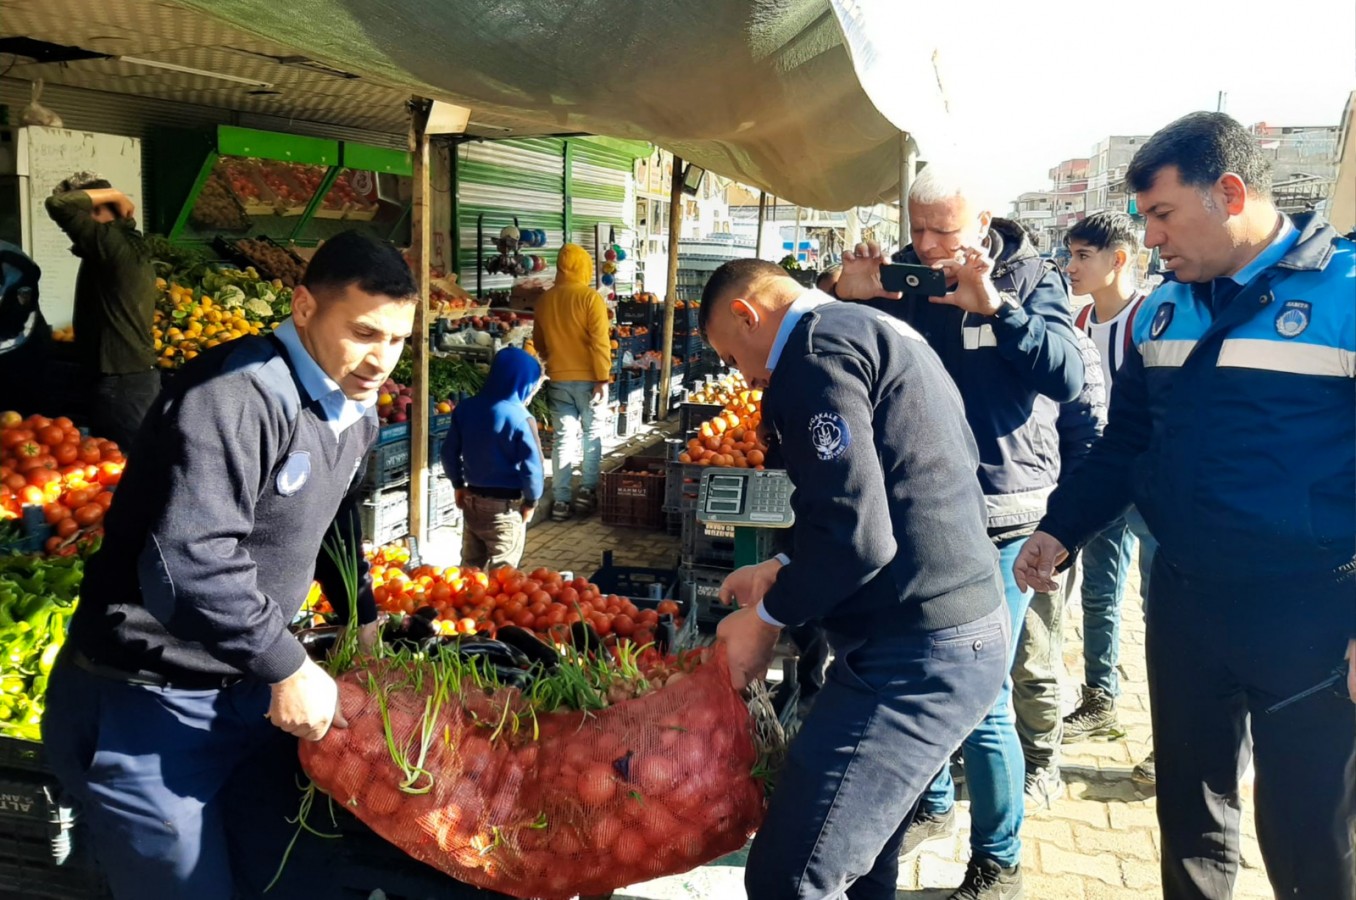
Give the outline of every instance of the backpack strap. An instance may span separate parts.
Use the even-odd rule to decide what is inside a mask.
[[[1077,329],[1086,332],[1090,314],[1093,308],[1093,304],[1089,303],[1080,310],[1077,315],[1075,321],[1075,325]]]
[[[1141,292],[1134,301],[1129,315],[1125,321],[1123,340],[1123,354],[1128,354],[1130,348],[1132,343],[1133,327],[1134,322],[1144,301],[1148,296]]]

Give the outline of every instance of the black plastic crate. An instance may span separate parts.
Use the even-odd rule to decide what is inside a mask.
[[[411,471],[411,449],[409,439],[402,441],[395,441],[387,443],[378,443],[369,453],[364,476],[364,485],[369,488],[380,489],[407,482]]]
[[[360,508],[364,538],[371,543],[380,546],[409,534],[409,493],[406,486],[393,488],[369,493],[363,500]]]
[[[644,377],[642,373],[628,369],[621,369],[616,374],[615,378],[608,384],[608,401],[614,403],[631,403],[634,395],[638,395],[643,401],[643,383]]]
[[[691,437],[702,424],[720,414],[725,408],[720,404],[684,402],[680,406],[680,434],[685,438]]]
[[[705,523],[697,521],[694,515],[683,518],[682,529],[682,565],[731,568],[736,564],[736,554],[737,540],[734,526],[721,523]],[[775,534],[771,529],[751,529],[755,537],[756,547],[754,552],[758,562],[772,556]]]
[[[47,765],[42,744],[35,742],[7,736],[0,736],[0,773],[11,774],[16,770],[24,772],[50,776],[53,774]]]
[[[698,329],[698,304],[689,301],[686,307],[682,309],[674,309],[674,327],[675,335],[679,333],[696,333]]]
[[[706,629],[715,625],[736,608],[725,606],[719,602],[719,589],[732,570],[727,568],[722,568],[684,565],[679,568],[679,598],[689,603],[695,609],[699,628]]]
[[[87,858],[69,860],[66,864],[58,866],[50,863],[25,859],[10,854],[18,847],[18,852],[23,852],[23,840],[17,842],[8,835],[0,834],[0,900],[111,900],[112,895],[104,878]]]
[[[674,649],[682,649],[692,645],[697,634],[697,617],[691,604],[678,596],[677,570],[648,567],[631,567],[615,565],[613,551],[604,551],[602,566],[589,580],[604,594],[614,594],[628,598],[641,610],[656,609],[663,600],[672,600],[678,604],[681,624],[677,631]]]
[[[656,327],[656,322],[662,328],[662,307],[655,304],[630,301],[622,301],[617,304],[616,311],[616,321],[618,325],[645,326],[653,332]]]
[[[593,573],[589,580],[603,593],[624,596],[634,600],[645,598],[658,600],[667,599],[676,599],[677,569],[621,566],[616,564],[613,550],[603,551],[601,568]]]
[[[15,553],[27,555],[41,552],[46,542],[53,532],[51,526],[47,524],[41,506],[30,504],[22,507],[22,515],[17,522],[17,536],[12,540],[0,542],[0,556]]]
[[[691,463],[669,462],[666,478],[664,512],[681,513],[690,517],[695,513],[702,474],[708,467]]]
[[[616,357],[621,358],[625,353],[630,353],[633,358],[638,358],[651,349],[651,333],[647,332],[624,337],[619,335],[614,335],[612,339],[618,343],[618,347],[614,350]]]

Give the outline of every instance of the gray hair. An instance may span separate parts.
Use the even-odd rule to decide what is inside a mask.
[[[958,197],[974,200],[976,194],[969,182],[954,171],[934,163],[929,163],[915,178],[908,193],[908,201],[928,206]]]

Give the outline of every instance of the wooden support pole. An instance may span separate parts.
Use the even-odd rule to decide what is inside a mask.
[[[760,190],[757,223],[755,254],[755,258],[762,258],[764,240],[763,235],[765,221],[767,202],[766,192]]]
[[[430,295],[431,227],[430,146],[427,132],[428,103],[416,97],[411,107],[410,139],[413,157],[412,241],[417,260],[417,279],[419,298],[410,342],[413,359],[412,393],[415,398],[411,408],[411,469],[409,505],[410,532],[421,544],[427,539],[426,516],[431,412],[428,375],[429,343],[428,299]]]
[[[669,218],[668,224],[669,232],[667,274],[664,316],[664,351],[661,363],[658,405],[659,419],[667,417],[670,399],[669,385],[672,373],[674,322],[677,297],[677,280],[679,241],[682,219],[683,185],[683,160],[675,155],[672,164]]]

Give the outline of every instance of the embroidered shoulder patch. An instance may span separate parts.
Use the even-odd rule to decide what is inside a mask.
[[[1307,329],[1311,319],[1312,304],[1306,301],[1298,300],[1285,301],[1275,319],[1275,329],[1280,336],[1289,339],[1297,337]]]
[[[831,461],[843,455],[850,446],[851,438],[847,424],[841,416],[832,412],[823,412],[813,416],[810,420],[809,426],[811,441],[820,460]]]
[[[308,480],[311,469],[308,451],[296,451],[291,453],[278,473],[276,480],[276,487],[279,493],[284,496],[290,496],[296,494]]]
[[[1155,313],[1151,323],[1150,332],[1150,338],[1155,340],[1161,337],[1172,322],[1175,307],[1170,303],[1163,303]]]

